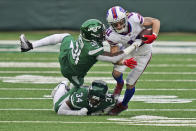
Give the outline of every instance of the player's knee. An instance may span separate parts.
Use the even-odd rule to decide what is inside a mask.
[[[114,76],[112,77],[120,77],[122,73],[115,70],[114,70],[112,75]]]
[[[134,85],[126,84],[126,88],[128,89],[132,89],[136,86]]]

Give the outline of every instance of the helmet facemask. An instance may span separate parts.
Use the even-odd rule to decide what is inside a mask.
[[[124,18],[120,20],[119,21],[110,23],[110,24],[114,30],[118,33],[121,33],[129,31],[128,30],[128,26],[126,18]],[[120,24],[121,29],[118,29],[118,27]]]

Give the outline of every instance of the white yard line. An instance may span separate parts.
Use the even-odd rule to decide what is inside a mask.
[[[178,41],[156,41],[151,45],[153,45],[153,49],[152,52],[155,53],[159,54],[161,53],[165,54],[166,53],[172,54],[176,53],[185,54],[196,54],[196,42]],[[7,45],[12,46],[13,44],[13,48],[0,48],[0,51],[4,51],[6,52],[11,51],[15,51],[19,52],[20,50],[19,41],[13,40],[1,40],[0,42],[0,46],[3,45]],[[61,44],[57,44],[57,45],[50,46],[37,48],[30,52],[59,52],[59,45]],[[108,44],[104,44],[104,49],[108,51],[109,50],[109,46]],[[16,46],[17,44],[17,48]]]
[[[21,67],[26,67],[24,68],[33,67],[48,68],[58,68],[60,67],[58,62],[10,62],[4,61],[6,62],[1,61],[0,63],[0,67],[16,67],[14,68]],[[182,68],[187,67],[196,67],[196,64],[151,64],[147,67],[184,67]],[[112,66],[112,64],[96,64],[93,66],[100,67]]]
[[[139,89],[141,88],[136,88],[137,91],[196,91],[196,89],[190,88],[192,89],[189,88],[188,90],[187,88],[181,89],[169,88],[165,88],[151,89],[147,88]],[[24,91],[50,91],[54,89],[46,88],[0,88],[0,90],[3,90],[10,91],[8,90],[15,91],[19,90]],[[113,89],[109,89],[109,90],[113,91]],[[125,90],[124,88],[123,90]]]
[[[18,76],[4,77],[0,77],[0,80],[3,80],[3,82],[18,83],[34,83],[45,84],[58,83],[64,80],[67,80],[61,76],[62,77],[58,76],[60,77],[52,76],[48,76],[32,75],[20,75]],[[172,79],[174,80],[170,79],[166,80],[167,79],[142,79],[137,81],[148,82],[196,82],[196,79]],[[90,83],[94,80],[101,79],[99,80],[104,80],[106,82],[110,84],[114,84],[117,82],[112,78],[114,77],[85,77],[84,82],[85,80],[85,84]]]
[[[156,121],[149,121],[149,124],[143,123],[143,121],[131,122],[121,121],[123,122],[111,122],[105,121],[99,122],[101,121],[95,122],[97,121],[93,122],[92,121],[87,122],[69,121],[42,121],[36,120],[38,121],[0,121],[0,123],[23,123],[21,124],[26,123],[32,123],[37,124],[35,123],[41,124],[39,123],[44,124],[117,124],[126,125],[130,125],[135,126],[133,125],[139,126],[137,125],[142,126],[160,126],[164,127],[166,126],[170,126],[175,127],[173,126],[180,127],[188,127],[186,126],[191,127],[196,127],[196,124],[195,123],[191,121],[190,123],[181,123],[185,121],[186,122],[185,120],[182,120],[178,123],[169,123],[167,119],[166,123],[162,122],[164,123],[156,123]],[[176,122],[175,120],[174,122]]]
[[[8,74],[35,74],[40,73],[44,74],[42,73],[49,74],[61,74],[60,71],[0,71],[1,74],[5,74],[3,73]],[[195,75],[196,73],[196,72],[145,72],[142,74],[147,74],[162,75],[180,75],[178,74],[187,75]],[[111,74],[111,72],[103,71],[89,71],[88,74]],[[122,74],[127,74],[130,72],[125,72]]]
[[[137,111],[142,111],[140,112],[145,111],[153,111],[151,112],[161,111],[165,112],[166,111],[194,111],[192,112],[196,111],[196,109],[127,109],[126,111],[132,112]]]
[[[196,111],[196,109],[128,109],[125,111],[130,112],[137,112],[135,111],[140,112],[148,111],[155,112],[160,111],[164,112],[175,111],[186,111],[184,112],[188,111],[192,111],[190,112],[194,111],[192,112]],[[53,111],[53,109],[48,109],[50,108],[46,109],[33,109],[27,108],[29,109],[25,108],[7,108],[3,109],[0,109],[0,111]]]

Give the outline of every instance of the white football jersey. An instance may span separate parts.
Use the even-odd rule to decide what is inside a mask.
[[[144,18],[139,14],[135,12],[131,12],[131,14],[130,12],[127,18],[128,22],[128,31],[127,33],[123,33],[119,34],[110,26],[106,31],[106,39],[109,43],[111,45],[115,45],[120,44],[121,46],[121,44],[126,47],[131,44],[137,39],[139,39],[139,33],[145,28],[142,25],[144,21]]]

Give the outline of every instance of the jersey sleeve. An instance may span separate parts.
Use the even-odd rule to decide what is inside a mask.
[[[144,21],[144,20],[143,16],[138,13],[134,12],[130,12],[132,13],[129,13],[128,18],[129,20],[131,18],[134,22],[142,25]]]
[[[116,33],[113,29],[109,28],[106,30],[106,39],[111,46],[115,46],[119,44],[126,43],[128,43],[130,40],[130,36],[128,35],[123,35]]]

